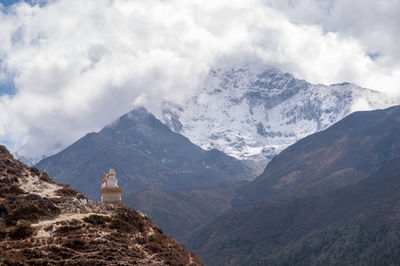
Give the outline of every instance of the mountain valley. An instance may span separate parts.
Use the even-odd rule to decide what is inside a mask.
[[[247,183],[249,181],[236,181],[234,182],[222,183],[193,188],[166,191],[152,190],[145,190],[134,193],[125,199],[125,203],[129,206],[145,213],[151,218],[154,223],[162,227],[167,234],[179,241],[198,227],[207,223],[220,215],[232,207],[231,202],[236,196],[236,190]]]

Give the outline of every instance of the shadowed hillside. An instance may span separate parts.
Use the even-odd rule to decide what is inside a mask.
[[[235,195],[236,189],[247,182],[245,181],[234,182],[210,185],[192,189],[184,189],[168,191],[161,191],[151,190],[138,192],[125,199],[126,204],[131,207],[147,214],[152,220],[156,224],[162,227],[164,231],[175,239],[179,240],[199,226],[207,223],[212,220],[225,211],[231,208],[231,202]]]
[[[209,265],[398,265],[400,261],[398,249],[400,242],[400,129],[400,106],[383,110],[355,113],[323,132],[307,137],[292,146],[273,159],[262,175],[240,190],[240,198],[235,200],[236,207],[229,210],[187,237],[184,242]]]
[[[330,265],[334,264],[349,265],[398,265],[400,261],[398,250],[400,243],[400,159],[383,168],[368,178],[355,185],[322,195],[297,198],[282,198],[278,200],[240,207],[229,211],[192,235],[186,242],[191,250],[195,251],[208,265]]]
[[[206,151],[195,145],[182,135],[173,132],[143,108],[138,108],[123,116],[112,124],[104,128],[98,133],[90,133],[59,153],[43,160],[37,164],[38,168],[49,173],[56,181],[71,184],[73,188],[78,188],[92,199],[98,199],[100,179],[111,165],[115,166],[120,184],[125,196],[137,191],[148,189],[165,190],[193,187],[204,185],[251,178],[251,170],[239,161],[216,150]]]
[[[286,196],[313,193],[318,193],[354,184],[371,174],[392,160],[400,157],[400,106],[387,109],[364,112],[355,112],[326,130],[304,138],[288,148],[274,158],[267,166],[263,173],[247,186],[240,189],[235,204],[241,205]]]

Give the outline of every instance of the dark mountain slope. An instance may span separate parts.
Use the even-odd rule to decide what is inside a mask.
[[[262,175],[239,190],[239,197],[234,201],[236,206],[187,237],[184,242],[208,264],[215,265],[227,264],[238,265],[350,265],[398,265],[400,261],[398,249],[400,239],[400,107],[394,107],[389,109],[355,113],[324,131],[305,138],[287,149],[273,159]]]
[[[162,227],[167,234],[178,240],[181,239],[197,227],[207,223],[212,220],[225,211],[231,208],[231,201],[236,196],[235,192],[238,187],[247,182],[245,181],[234,182],[210,185],[192,189],[185,189],[166,191],[149,190],[137,192],[125,199],[125,203],[129,206],[145,213],[150,217],[154,223]]]
[[[398,249],[400,242],[400,160],[394,160],[367,178],[354,185],[339,189],[325,194],[305,196],[298,198],[281,198],[277,200],[250,205],[230,210],[193,234],[186,241],[189,248],[196,252],[207,264],[214,265],[365,265],[399,265],[400,259]]]
[[[183,246],[164,234],[160,228],[154,226],[146,216],[121,204],[110,205],[92,201],[88,199],[81,193],[66,186],[54,183],[45,173],[41,173],[35,168],[29,168],[13,158],[4,146],[0,146],[0,265],[152,265],[203,265],[193,254],[189,254]]]
[[[200,148],[181,135],[173,132],[143,108],[138,108],[123,116],[111,125],[104,128],[98,133],[90,133],[59,153],[43,160],[37,164],[38,168],[47,172],[60,182],[70,183],[72,187],[79,188],[90,197],[95,199],[99,198],[99,183],[102,176],[110,165],[114,165],[117,170],[119,182],[126,196],[133,192],[146,189],[168,190],[223,182],[251,178],[251,171],[239,161],[216,150],[205,151]]]
[[[352,114],[324,131],[314,134],[303,139],[286,149],[272,160],[261,175],[248,185],[244,187],[238,192],[239,195],[234,204],[241,205],[257,202],[283,196],[298,195],[302,193],[319,193],[356,183],[369,175],[390,161],[400,157],[400,106],[387,109],[365,112],[357,112]]]

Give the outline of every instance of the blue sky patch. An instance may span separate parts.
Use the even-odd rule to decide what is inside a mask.
[[[0,96],[7,95],[15,95],[15,87],[13,82],[0,82]]]
[[[0,0],[0,3],[5,6],[8,6],[13,4],[16,3],[20,2],[22,0]]]
[[[381,54],[377,52],[376,53],[372,53],[368,52],[367,55],[369,57],[374,61],[380,56],[381,56]]]
[[[0,139],[0,145],[2,145],[6,146],[7,149],[11,151],[12,150],[15,148],[11,141],[4,139]]]
[[[47,0],[0,0],[0,2],[3,6],[8,7],[6,6],[11,6],[13,4],[21,2],[25,2],[31,5],[39,4],[40,6],[44,5]]]

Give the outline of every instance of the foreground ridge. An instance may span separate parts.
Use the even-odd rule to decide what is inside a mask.
[[[111,204],[105,204],[89,200],[79,191],[71,189],[67,186],[54,183],[46,173],[42,173],[35,168],[29,168],[14,158],[5,147],[0,145],[0,265],[7,264],[19,265],[56,264],[62,263],[69,265],[130,265],[134,264],[145,265],[203,265],[195,255],[187,252],[182,244],[178,243],[163,233],[161,229],[153,225],[149,219],[143,214],[127,207],[123,203]]]

